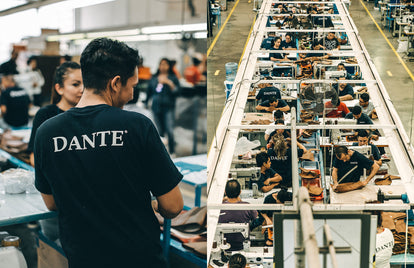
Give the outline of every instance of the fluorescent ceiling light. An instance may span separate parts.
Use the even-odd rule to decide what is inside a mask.
[[[129,30],[112,31],[96,32],[87,33],[87,38],[92,38],[107,37],[126,36],[137,35],[140,33],[139,29],[133,29]]]
[[[137,35],[133,36],[127,36],[115,37],[116,40],[123,42],[138,42],[147,41],[149,40],[149,36],[147,35]]]
[[[42,7],[53,8],[72,9],[74,9],[89,6],[96,5],[100,4],[115,1],[113,0],[67,0],[65,1],[59,2],[57,3],[44,6]]]
[[[158,26],[146,27],[145,27],[140,30],[144,34],[148,34],[167,33],[175,32],[190,31],[198,31],[207,30],[207,26],[206,23],[200,23],[198,24],[177,25]]]
[[[56,35],[51,35],[46,38],[47,41],[51,42],[56,41],[73,40],[81,39],[85,39],[85,37],[86,37],[84,33],[76,33],[74,34]]]

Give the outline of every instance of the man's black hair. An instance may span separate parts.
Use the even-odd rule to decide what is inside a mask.
[[[363,94],[362,93],[360,97],[364,102],[368,102],[370,98],[368,93],[364,93]]]
[[[292,40],[293,38],[293,37],[291,33],[286,33],[285,36],[286,39],[286,36],[290,36]]]
[[[289,190],[284,186],[282,186],[281,190],[278,192],[277,197],[277,198],[280,202],[285,203],[287,201],[292,201],[293,197],[293,196],[292,192],[288,192],[287,190]]]
[[[83,51],[80,60],[84,87],[87,88],[95,89],[95,94],[105,90],[109,81],[119,74],[122,85],[125,85],[128,79],[133,76],[139,58],[138,51],[129,47],[126,44],[119,41],[106,38],[98,38],[91,41]]]
[[[339,146],[334,148],[334,153],[337,158],[340,158],[342,154],[343,154],[347,155],[348,153],[348,148],[345,146]]]
[[[64,58],[65,61],[72,61],[72,56],[66,54],[60,57]]]
[[[229,198],[236,198],[240,195],[241,187],[238,181],[234,179],[227,181],[225,189],[226,196]]]
[[[32,55],[32,56],[29,57],[27,61],[27,65],[28,65],[32,62],[30,61],[37,60],[37,56]]]
[[[279,100],[275,97],[271,97],[269,100],[269,103],[273,103],[278,101]]]
[[[284,124],[284,120],[283,119],[279,119],[275,121],[275,125],[282,124]]]
[[[359,129],[357,133],[358,133],[358,137],[367,137],[368,139],[369,135],[368,132],[364,129]]]
[[[284,115],[282,111],[279,110],[275,110],[273,114],[275,119],[283,119]]]
[[[337,107],[339,106],[341,101],[340,100],[337,96],[334,96],[331,100],[332,106],[333,104],[336,108]]]
[[[340,63],[336,66],[338,67],[341,66],[345,67],[344,63]]]
[[[246,257],[239,253],[235,253],[237,254],[233,254],[229,259],[229,260],[228,264],[229,268],[245,268],[247,262]]]
[[[359,106],[354,106],[352,109],[352,114],[354,115],[358,115],[362,113],[362,108]]]
[[[194,66],[196,66],[200,65],[201,61],[197,58],[196,57],[192,57],[192,61]]]
[[[262,167],[265,162],[266,164],[269,158],[268,154],[266,152],[263,152],[259,153],[256,157],[256,161],[257,167]]]

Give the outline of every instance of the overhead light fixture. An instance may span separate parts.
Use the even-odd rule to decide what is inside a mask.
[[[157,26],[145,27],[140,30],[144,34],[148,34],[169,33],[173,32],[192,31],[198,31],[207,30],[207,24],[205,23],[200,23],[198,24],[175,25]]]
[[[87,0],[89,1],[81,0],[65,0],[67,1],[63,1],[56,3],[44,6],[42,7],[53,8],[72,9],[80,8],[89,6],[101,4],[114,1],[116,0]]]
[[[84,39],[86,38],[86,35],[83,33],[75,33],[73,34],[69,34],[55,35],[51,35],[46,38],[46,39],[48,42],[61,41],[73,40]]]
[[[138,29],[132,29],[130,30],[111,31],[94,32],[88,33],[86,34],[87,38],[91,38],[108,37],[127,36],[139,35],[140,34],[140,30]]]

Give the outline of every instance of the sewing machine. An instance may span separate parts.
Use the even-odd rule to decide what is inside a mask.
[[[326,71],[325,74],[325,79],[339,78],[344,77],[345,77],[347,73],[345,72],[347,71],[342,70],[340,71]]]
[[[257,182],[260,176],[260,168],[258,167],[251,167],[247,168],[233,168],[229,171],[232,175],[232,179],[237,179],[241,186],[241,189],[252,189],[252,184]]]

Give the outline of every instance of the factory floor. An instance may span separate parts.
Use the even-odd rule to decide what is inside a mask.
[[[398,37],[392,37],[390,32],[382,26],[379,10],[374,10],[374,2],[351,1],[350,13],[358,29],[359,33],[388,93],[410,139],[414,141],[413,125],[414,109],[414,77],[406,71],[380,31],[367,13],[362,4],[363,3],[375,19],[385,36],[397,51],[398,45]],[[222,25],[229,18],[226,24],[218,30],[216,25],[213,30],[213,36],[208,39],[208,90],[207,109],[208,119],[207,146],[210,146],[225,103],[224,83],[225,77],[225,63],[230,62],[239,62],[256,14],[253,10],[255,1],[239,1],[227,2],[227,11],[222,11],[221,18]],[[409,70],[414,71],[414,62],[410,62],[404,53],[399,53]]]

